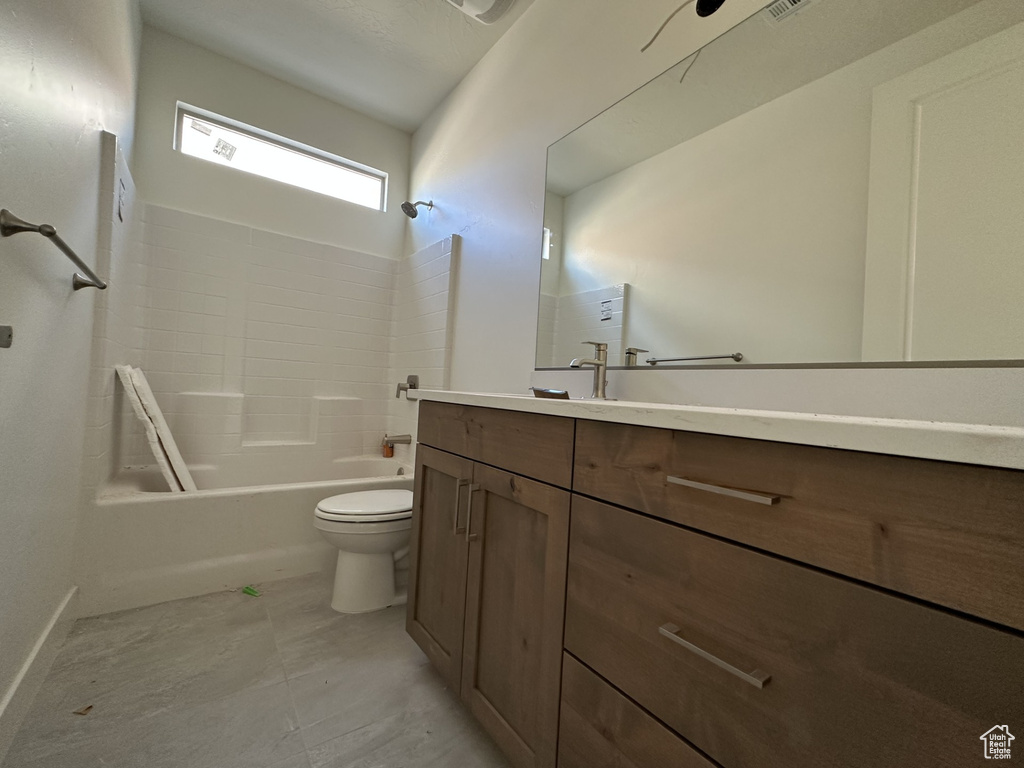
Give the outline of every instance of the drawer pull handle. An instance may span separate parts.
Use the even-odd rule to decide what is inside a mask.
[[[778,503],[781,497],[761,494],[693,481],[683,478],[668,476],[666,480],[670,483],[708,492],[766,505],[773,505]]]
[[[465,530],[466,534],[467,542],[475,541],[479,538],[479,534],[471,533],[473,505],[473,493],[480,490],[480,484],[473,484],[468,486],[469,488],[469,496],[467,508],[467,522]]]
[[[470,480],[460,479],[457,482],[454,506],[453,523],[453,535],[458,535],[464,532],[464,528],[458,526],[462,489],[470,484]]]
[[[731,665],[679,636],[680,628],[670,623],[659,627],[659,633],[663,636],[682,646],[701,657],[759,689],[763,689],[766,683],[771,679],[770,675],[758,670],[747,673]]]

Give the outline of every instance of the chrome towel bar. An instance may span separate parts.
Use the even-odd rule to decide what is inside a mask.
[[[37,225],[31,224],[19,218],[6,209],[1,209],[0,214],[0,236],[7,237],[24,232],[32,232],[40,234],[51,240],[58,249],[62,251],[83,274],[75,273],[73,277],[72,286],[75,291],[87,287],[94,287],[100,290],[107,289],[107,284],[98,277],[92,270],[58,235],[54,227],[47,224]]]
[[[651,358],[646,360],[646,363],[652,366],[662,363],[685,362],[707,360],[731,359],[737,362],[743,361],[744,357],[742,353],[734,353],[729,355],[701,356],[677,358]]]

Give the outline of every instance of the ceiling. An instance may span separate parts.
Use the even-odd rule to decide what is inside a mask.
[[[144,20],[149,24],[406,131],[413,132],[535,0],[517,0],[507,15],[493,25],[483,25],[442,0],[140,0]]]

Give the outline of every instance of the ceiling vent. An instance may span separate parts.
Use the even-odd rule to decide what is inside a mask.
[[[777,0],[764,9],[764,14],[766,19],[773,24],[782,22],[805,8],[820,2],[820,0]]]

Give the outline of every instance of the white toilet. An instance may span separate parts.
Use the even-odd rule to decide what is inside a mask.
[[[334,610],[344,613],[362,613],[406,602],[406,595],[395,593],[395,561],[407,553],[411,529],[413,494],[410,490],[375,490],[336,495],[320,501],[315,511],[314,524],[328,542],[339,549],[332,605]]]

